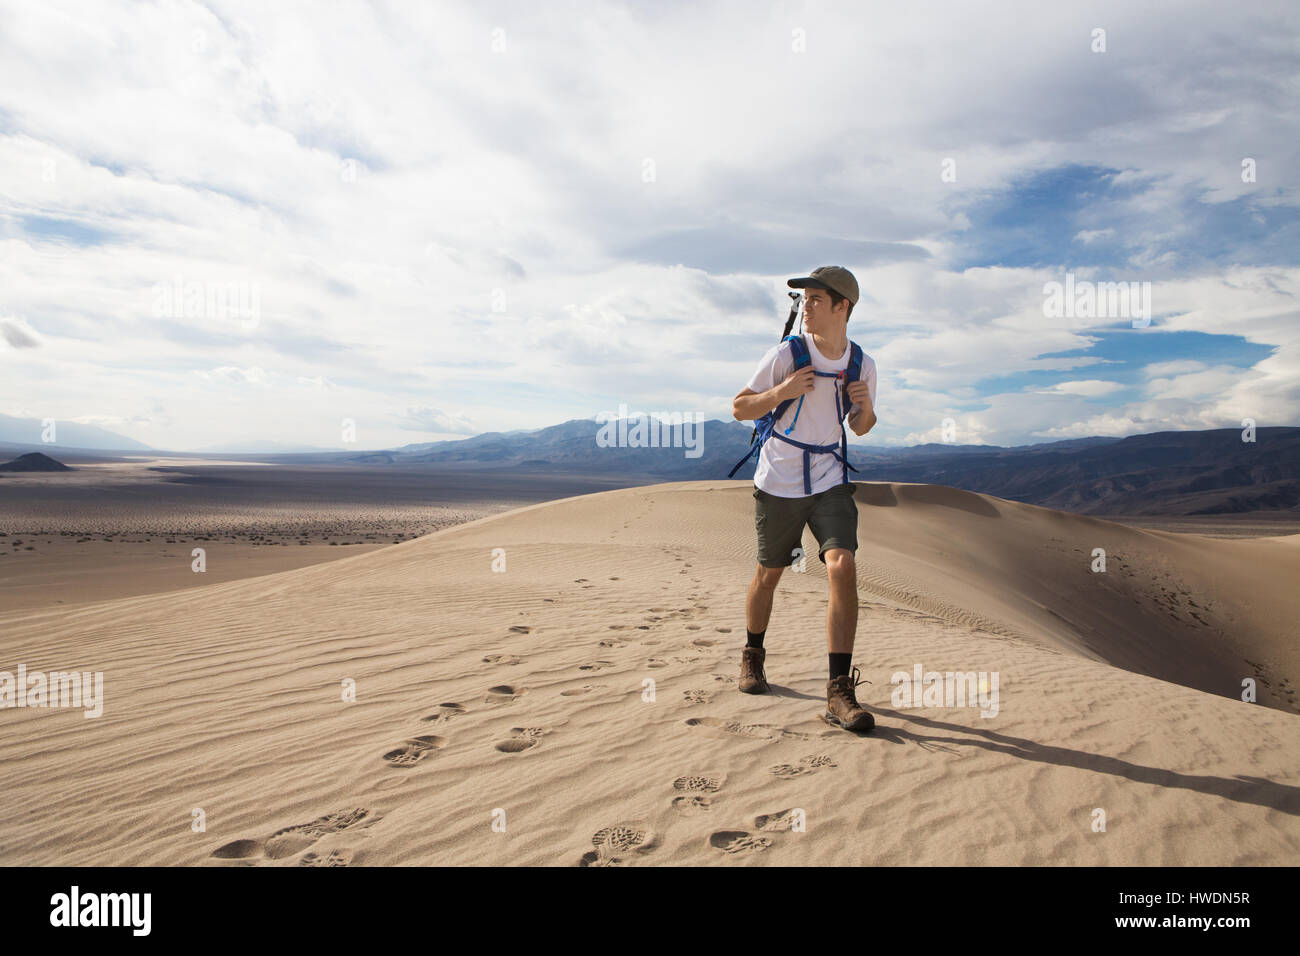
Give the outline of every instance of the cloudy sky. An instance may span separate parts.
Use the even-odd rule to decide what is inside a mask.
[[[374,448],[542,426],[610,411],[693,412],[724,420],[762,353],[778,339],[788,307],[785,279],[826,263],[850,267],[864,292],[848,331],[878,363],[877,424],[865,444],[936,442],[951,418],[957,441],[1010,444],[1179,429],[1300,424],[1300,4],[1278,3],[513,3],[73,3],[0,1],[0,414],[97,424],[162,449],[186,450],[256,440],[341,448],[348,419],[359,447]],[[1077,291],[1099,282],[1149,283],[1149,318],[1053,308],[1045,288],[1070,276]]]

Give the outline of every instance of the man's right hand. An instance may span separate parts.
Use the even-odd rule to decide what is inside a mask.
[[[809,365],[793,371],[780,387],[779,393],[781,401],[796,397],[813,391],[816,377],[813,366]]]

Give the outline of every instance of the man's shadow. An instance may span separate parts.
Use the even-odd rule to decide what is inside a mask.
[[[1259,777],[1236,775],[1231,778],[1184,773],[1145,766],[1118,758],[1039,743],[988,730],[947,723],[910,712],[868,707],[878,722],[872,731],[854,735],[865,740],[876,739],[900,745],[912,742],[926,750],[957,753],[960,746],[974,747],[1023,759],[1112,775],[1165,788],[1184,789],[1217,796],[1236,802],[1261,806],[1300,817],[1300,788]],[[964,736],[926,735],[900,726],[880,723],[882,718],[960,734]],[[792,691],[791,696],[809,699],[820,699],[814,696]]]

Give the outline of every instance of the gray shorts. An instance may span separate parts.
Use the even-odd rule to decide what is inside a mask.
[[[755,518],[758,541],[758,563],[766,567],[789,567],[795,560],[794,552],[801,544],[805,524],[811,528],[819,544],[818,558],[825,564],[824,553],[831,548],[843,548],[855,553],[858,545],[857,534],[858,513],[854,497],[855,485],[851,482],[812,495],[793,498],[777,496],[765,492],[755,486],[753,496],[756,500]]]

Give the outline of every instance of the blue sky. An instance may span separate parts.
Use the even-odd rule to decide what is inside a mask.
[[[864,292],[848,331],[878,363],[877,427],[860,442],[882,446],[937,441],[950,417],[959,441],[1010,445],[1094,435],[1300,423],[1299,7],[1292,3],[910,3],[519,4],[0,3],[0,414],[96,424],[160,448],[183,450],[255,440],[343,448],[345,421],[366,449],[541,426],[618,409],[730,418],[730,403],[785,323],[786,279],[826,263],[850,267]],[[1048,315],[1044,285],[1073,281],[1149,283],[1152,320],[1138,329],[1127,316]]]

